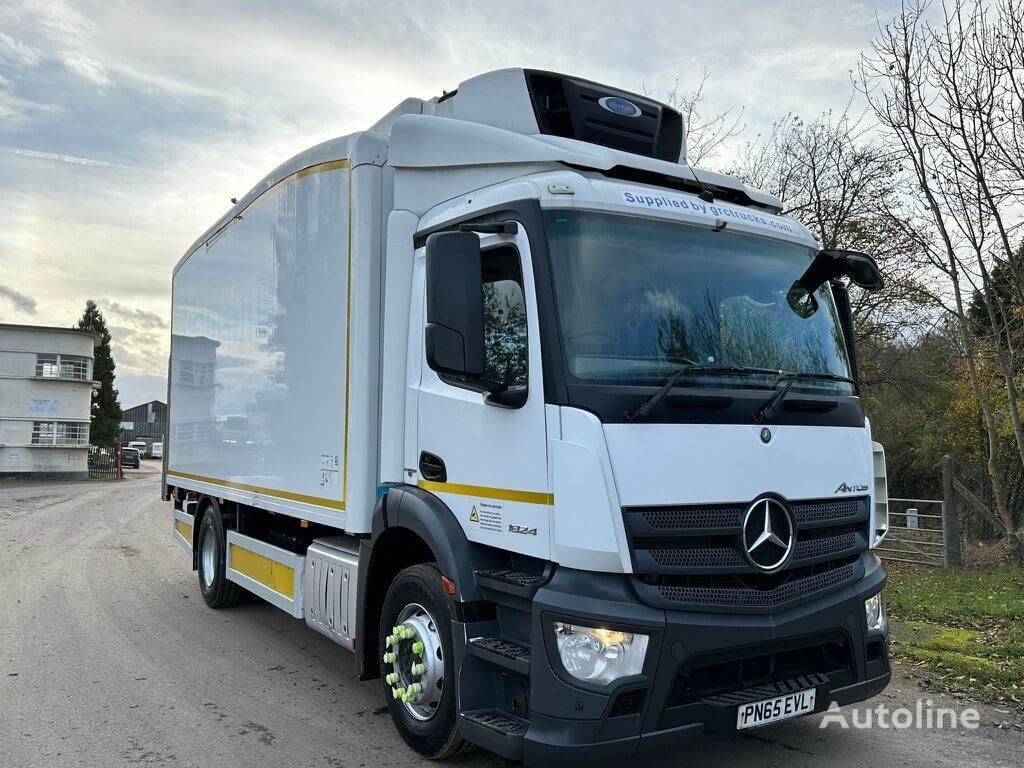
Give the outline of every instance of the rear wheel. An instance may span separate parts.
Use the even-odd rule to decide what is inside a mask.
[[[200,589],[204,600],[208,607],[216,609],[237,605],[244,597],[244,592],[240,586],[226,579],[226,539],[220,514],[216,507],[211,506],[206,511],[201,521],[197,542],[197,567]]]
[[[401,571],[392,583],[384,602],[379,633],[379,654],[383,660],[381,677],[391,716],[403,739],[416,751],[432,759],[438,760],[471,751],[473,745],[460,737],[457,730],[456,673],[452,650],[451,623],[455,613],[453,600],[441,590],[441,574],[435,565],[414,565]]]

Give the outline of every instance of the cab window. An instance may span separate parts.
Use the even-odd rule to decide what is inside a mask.
[[[485,349],[485,379],[504,385],[509,388],[525,387],[527,383],[528,363],[528,344],[525,301],[518,253],[512,247],[503,247],[485,251],[482,255],[482,283]]]

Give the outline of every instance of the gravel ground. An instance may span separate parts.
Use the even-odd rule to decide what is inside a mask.
[[[158,500],[157,463],[148,462],[122,482],[0,484],[0,767],[160,765],[187,766],[400,766],[424,763],[403,745],[390,723],[377,681],[362,683],[352,677],[352,656],[271,606],[258,603],[218,612],[206,610],[184,555],[170,537],[170,506]],[[1009,716],[993,708],[983,708],[978,730],[821,730],[819,715],[758,730],[740,738],[710,741],[664,759],[663,765],[737,766],[946,766],[992,768],[1024,765],[1024,735],[1015,725],[993,726]],[[920,698],[955,707],[957,702],[922,692],[910,679],[897,679],[879,699],[862,706],[912,706]],[[505,762],[481,751],[448,764],[455,766],[500,766]]]

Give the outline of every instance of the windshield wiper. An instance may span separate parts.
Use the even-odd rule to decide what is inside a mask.
[[[706,366],[694,361],[688,361],[684,358],[676,358],[683,359],[686,364],[678,368],[669,375],[659,389],[636,409],[625,414],[625,418],[629,421],[634,421],[643,418],[653,410],[684,375],[691,373],[729,373],[749,375],[770,373],[775,375],[781,372],[769,369],[753,368],[737,366]]]
[[[754,415],[753,419],[755,423],[762,423],[765,419],[774,416],[775,410],[784,400],[792,384],[799,379],[805,379],[843,382],[855,384],[853,379],[835,374],[807,372],[781,372],[772,387],[777,390],[761,407]]]

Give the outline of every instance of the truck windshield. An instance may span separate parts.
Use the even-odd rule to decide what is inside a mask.
[[[842,331],[829,289],[823,286],[814,294],[818,309],[805,318],[794,312],[785,296],[816,254],[811,248],[775,239],[627,216],[573,211],[556,211],[545,214],[557,314],[569,374],[584,383],[656,384],[682,365],[698,364],[716,370],[696,371],[680,380],[678,386],[773,388],[780,372],[799,372],[851,377]],[[792,388],[836,394],[852,394],[852,384],[843,381],[807,379],[796,382]],[[762,369],[762,373],[723,370],[731,367]]]

